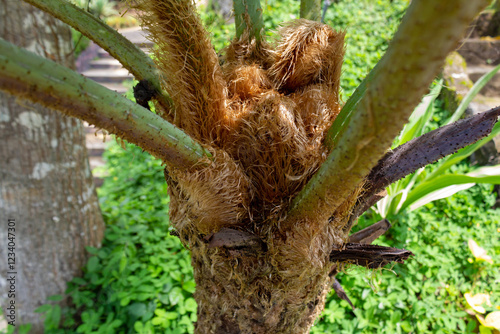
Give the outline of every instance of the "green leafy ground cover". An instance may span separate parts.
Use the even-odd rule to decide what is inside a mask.
[[[489,185],[479,185],[449,198],[430,203],[414,212],[400,214],[392,221],[394,228],[376,242],[383,245],[410,249],[416,256],[402,264],[376,272],[351,267],[338,277],[355,306],[355,310],[332,294],[328,299],[325,311],[311,332],[316,333],[468,333],[478,329],[476,318],[467,314],[464,293],[490,292],[493,305],[500,305],[499,243],[500,211],[489,208],[496,201]],[[168,197],[160,163],[134,146],[126,144],[126,151],[113,142],[106,153],[108,177],[99,191],[100,203],[107,225],[106,235],[101,249],[88,249],[94,256],[86,264],[83,277],[74,279],[69,285],[67,293],[73,305],[69,308],[46,305],[39,310],[44,313],[47,333],[192,333],[196,314],[196,304],[192,297],[195,287],[188,251],[184,249],[177,238],[168,234]],[[344,0],[329,9],[325,20],[333,27],[347,29],[347,51],[342,85],[347,97],[381,56],[400,19],[407,1],[365,1]],[[273,14],[265,17],[267,27],[294,18],[298,11],[298,2],[269,0],[262,7],[273,10]],[[212,32],[216,49],[220,50],[233,33],[233,26],[213,14],[204,14],[203,18]],[[475,261],[467,246],[468,239],[473,239],[493,257],[494,264]],[[378,220],[377,214],[369,213],[361,218],[357,228],[361,228]],[[453,170],[462,172],[469,167],[465,162]],[[434,124],[445,118],[444,112],[438,112]],[[54,296],[53,301],[64,297]]]
[[[330,298],[322,317],[311,333],[472,333],[477,327],[477,321],[465,312],[467,305],[463,296],[467,292],[491,294],[493,305],[500,305],[500,275],[498,271],[498,257],[500,250],[498,238],[500,222],[500,211],[489,209],[495,199],[491,192],[491,186],[478,185],[466,191],[457,194],[449,198],[430,203],[423,208],[400,217],[388,234],[376,243],[388,246],[409,249],[416,255],[405,263],[395,265],[392,272],[388,270],[357,276],[348,273],[339,275],[339,279],[356,308],[353,312],[345,301],[338,302],[336,297]],[[488,251],[497,265],[492,265],[485,262],[470,261],[472,256],[467,246],[468,239],[474,239]],[[360,226],[367,225],[370,220],[368,215],[360,222]]]

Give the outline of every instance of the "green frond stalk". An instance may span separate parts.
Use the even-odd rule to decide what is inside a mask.
[[[328,133],[326,141],[333,148],[326,161],[291,203],[290,218],[314,216],[319,212],[325,213],[327,219],[364,180],[371,170],[385,153],[408,119],[432,80],[439,71],[446,56],[455,46],[465,29],[479,11],[489,4],[488,0],[475,1],[459,0],[453,2],[426,0],[412,2],[398,30],[385,55],[347,103],[345,107],[351,109],[346,115],[342,115],[333,125],[334,131]]]
[[[315,21],[320,21],[322,16],[321,10],[321,0],[301,0],[300,7],[300,18],[303,18]]]
[[[264,24],[262,18],[262,9],[260,4],[260,0],[233,0],[234,11],[235,17],[236,37],[239,39],[246,29],[249,29],[250,36],[255,38],[259,42],[261,38],[261,33],[264,27]]]
[[[348,100],[335,120],[331,126],[328,130],[325,140],[324,144],[331,150],[337,146],[339,140],[347,129],[353,115],[355,111],[356,112],[359,101],[364,97],[366,91],[367,83],[372,80],[378,67],[375,67],[365,78],[357,88]]]
[[[210,154],[200,145],[179,129],[157,115],[129,100],[117,93],[105,88],[93,81],[84,77],[65,67],[13,45],[0,38],[0,89],[19,97],[24,98],[86,121],[119,137],[139,146],[156,157],[177,167],[183,168],[190,167],[203,161]]]
[[[46,12],[72,27],[93,41],[105,50],[116,59],[139,80],[146,80],[150,82],[159,94],[155,97],[165,110],[169,110],[173,108],[173,103],[169,96],[163,92],[160,83],[158,71],[152,59],[141,50],[122,35],[99,19],[91,14],[66,1],[56,0],[23,0],[26,2]]]

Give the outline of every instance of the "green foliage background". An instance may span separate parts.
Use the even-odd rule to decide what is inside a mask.
[[[168,200],[162,165],[133,145],[127,145],[125,150],[113,142],[106,153],[108,176],[99,191],[100,204],[107,224],[106,235],[101,249],[88,248],[94,256],[86,264],[83,277],[72,279],[65,296],[52,296],[53,301],[69,298],[73,306],[64,309],[48,304],[38,310],[45,317],[46,333],[192,333],[196,314],[196,303],[192,297],[195,287],[188,251],[182,247],[178,239],[169,234],[168,219]],[[355,306],[355,310],[332,294],[328,298],[327,307],[310,333],[471,333],[477,326],[475,319],[467,314],[463,294],[470,291],[492,293],[493,304],[500,305],[500,275],[498,269],[500,246],[498,238],[500,223],[500,211],[491,209],[495,199],[490,185],[479,185],[449,198],[431,203],[414,212],[401,214],[392,222],[394,227],[376,243],[384,245],[409,249],[415,253],[415,257],[390,269],[371,272],[351,267],[338,277]],[[337,29],[346,29],[346,57],[343,69],[342,84],[345,100],[383,54],[409,2],[401,0],[343,0],[332,5],[326,16],[326,23]],[[268,0],[263,6],[268,37],[279,23],[298,17],[299,1]],[[202,17],[212,35],[216,50],[220,51],[234,34],[233,24],[210,12],[203,12]],[[471,255],[467,245],[468,238],[473,238],[494,258],[494,265],[470,261]],[[375,222],[376,215],[367,214],[360,219],[358,229]]]

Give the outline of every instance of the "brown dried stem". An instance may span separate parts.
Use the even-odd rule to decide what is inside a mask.
[[[448,155],[452,154],[461,149],[485,137],[490,133],[500,114],[500,106],[490,110],[453,123],[425,134],[406,143],[387,153],[372,170],[367,179],[365,186],[366,190],[358,200],[350,220],[351,223],[384,196],[383,192],[386,187],[400,179],[414,172],[418,169]]]
[[[332,251],[330,255],[330,261],[344,263],[353,263],[353,264],[373,269],[380,268],[392,262],[402,263],[411,256],[415,255],[411,251],[389,247],[373,245],[352,243],[346,243],[342,249]]]

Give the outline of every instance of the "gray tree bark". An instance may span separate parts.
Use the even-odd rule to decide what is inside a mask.
[[[85,246],[99,247],[103,236],[104,226],[88,163],[82,124],[79,120],[67,117],[55,111],[0,93],[0,304],[7,321],[14,320],[16,325],[32,323],[32,333],[43,333],[43,323],[34,309],[47,302],[47,296],[64,293],[67,282],[79,273],[87,258]],[[18,0],[0,0],[0,37],[69,67],[73,67],[71,35],[69,28],[49,15]],[[15,312],[6,308],[14,302]]]

